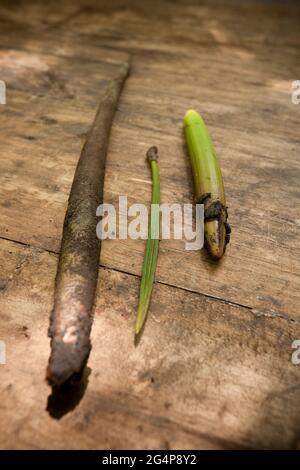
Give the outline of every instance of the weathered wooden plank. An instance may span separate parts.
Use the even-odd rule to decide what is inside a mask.
[[[7,366],[0,365],[1,448],[217,448],[246,447],[299,448],[299,367],[291,365],[292,341],[299,338],[299,217],[296,206],[299,199],[299,107],[291,105],[291,82],[299,77],[299,5],[279,2],[197,1],[149,2],[110,0],[106,2],[77,1],[45,4],[21,0],[13,10],[7,1],[0,5],[0,78],[8,81],[8,105],[0,107],[0,236],[41,248],[26,247],[4,240],[0,242],[1,275],[0,284],[0,339],[7,342]],[[45,410],[49,390],[43,379],[49,351],[46,337],[57,257],[43,250],[58,251],[67,197],[81,147],[106,83],[125,56],[115,48],[133,51],[133,71],[121,100],[112,135],[107,167],[105,201],[116,202],[119,194],[128,194],[129,203],[150,201],[150,177],[143,155],[150,144],[158,144],[161,156],[162,194],[164,202],[191,202],[192,182],[183,142],[181,119],[186,109],[192,106],[202,112],[209,126],[222,163],[233,230],[232,244],[219,267],[204,254],[188,253],[181,242],[162,241],[155,290],[145,333],[138,347],[133,346],[133,327],[144,244],[140,241],[105,241],[100,262],[110,269],[102,269],[96,307],[88,389],[77,407],[59,420],[51,418]],[[63,412],[51,402],[51,413],[57,417]]]
[[[130,202],[148,202],[150,198],[149,171],[143,156],[149,145],[158,144],[161,153],[162,195],[164,202],[190,202],[192,198],[192,184],[189,165],[182,136],[182,115],[191,106],[203,112],[213,136],[222,164],[233,233],[227,256],[218,266],[205,256],[185,251],[183,242],[162,241],[157,276],[160,281],[276,314],[299,319],[299,221],[297,210],[299,171],[297,130],[300,118],[297,107],[291,103],[288,64],[296,75],[298,63],[290,53],[269,63],[265,53],[251,54],[242,58],[232,55],[230,50],[207,52],[203,47],[201,57],[196,61],[189,57],[169,55],[167,62],[162,54],[140,57],[133,63],[133,71],[121,100],[113,129],[107,167],[105,201],[116,202],[118,195],[128,195]],[[62,223],[69,190],[80,149],[94,111],[94,105],[99,96],[97,83],[112,75],[115,65],[69,59],[71,52],[68,45],[63,52],[67,57],[43,55],[43,71],[39,60],[41,52],[34,52],[35,64],[28,76],[20,66],[20,76],[15,76],[9,102],[1,112],[3,127],[0,194],[2,199],[0,235],[54,251],[59,250]],[[144,241],[116,241],[104,242],[101,262],[106,266],[134,274],[140,274],[144,247]],[[182,71],[173,79],[179,58]],[[55,70],[54,78],[49,82],[49,71]],[[12,57],[21,57],[23,53],[16,51]],[[289,156],[283,164],[282,154]],[[223,78],[219,86],[216,77]],[[30,89],[32,97],[28,106]],[[226,66],[231,59],[231,68]]]
[[[118,71],[118,65],[127,56],[121,53],[110,51],[110,60],[105,62],[107,55],[102,55],[99,48],[100,62],[69,58],[67,54],[63,57],[46,54],[44,50],[40,53],[12,50],[0,50],[0,75],[7,85],[7,105],[0,107],[1,134],[3,146],[0,153],[1,158],[2,182],[1,208],[4,209],[1,235],[13,239],[22,226],[24,235],[30,233],[28,221],[33,229],[31,242],[26,242],[41,245],[41,233],[48,240],[47,246],[51,245],[53,226],[60,239],[66,202],[81,148],[108,80],[115,76]],[[50,134],[52,143],[49,148]]]
[[[271,43],[275,44],[297,46],[297,35],[300,13],[299,5],[293,4],[292,14],[290,5],[279,2],[256,1],[246,2],[241,2],[237,0],[226,2],[221,0],[212,2],[208,0],[200,3],[196,0],[187,2],[183,1],[163,2],[157,0],[153,2],[141,2],[137,0],[127,3],[125,9],[122,2],[117,1],[94,4],[90,10],[86,10],[75,16],[68,21],[68,27],[72,30],[96,35],[106,44],[118,44],[119,47],[134,50],[173,50],[177,52],[196,47],[200,44],[233,45],[248,45],[253,44],[257,46]],[[92,25],[88,19],[93,16]]]
[[[150,313],[143,336],[138,346],[134,345],[133,332],[139,282],[138,278],[107,269],[101,269],[92,339],[93,347],[89,363],[90,373],[86,392],[78,406],[59,420],[51,418],[45,409],[49,390],[43,379],[49,350],[46,334],[49,313],[52,307],[53,286],[57,260],[56,256],[40,250],[1,240],[0,251],[2,261],[0,307],[1,311],[0,339],[7,342],[7,364],[0,366],[1,382],[0,388],[1,398],[1,448],[182,448],[280,447],[287,448],[298,446],[299,402],[299,369],[291,363],[291,342],[300,335],[299,324],[284,319],[261,316],[251,310],[231,305],[178,289],[156,284]],[[52,404],[51,412],[58,417],[63,411]]]
[[[124,5],[122,0],[110,0],[98,2],[80,0],[63,2],[59,4],[50,1],[45,5],[24,0],[18,3],[18,8],[12,9],[9,3],[0,5],[0,22],[2,30],[15,28],[15,32],[35,28],[39,30],[62,30],[64,35],[66,29],[89,35],[96,35],[102,44],[126,49],[147,51],[169,51],[182,52],[192,48],[196,49],[200,44],[220,46],[255,47],[271,45],[297,48],[298,42],[297,34],[300,15],[299,4],[283,3],[279,0],[270,2],[257,0],[249,2],[214,0],[207,0],[200,3],[196,0],[187,2],[180,0],[170,2],[158,0],[147,2],[132,0]]]

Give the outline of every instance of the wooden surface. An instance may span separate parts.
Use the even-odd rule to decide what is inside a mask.
[[[7,344],[7,365],[0,365],[0,448],[300,448],[300,366],[291,364],[292,342],[300,337],[299,139],[300,107],[291,103],[292,81],[300,78],[299,35],[300,9],[296,2],[236,1],[130,1],[76,2],[19,2],[13,7],[7,2],[0,2],[0,79],[7,83],[7,105],[0,105],[0,258],[1,262],[0,339]],[[132,55],[132,70],[117,110],[110,143],[105,184],[105,202],[116,202],[119,195],[127,195],[129,202],[149,203],[151,190],[149,169],[143,156],[150,145],[159,146],[163,202],[191,202],[193,192],[191,175],[182,134],[182,116],[192,106],[203,114],[212,135],[222,165],[233,235],[226,255],[220,263],[212,262],[205,253],[186,252],[182,241],[162,241],[151,309],[143,336],[137,347],[132,340],[144,246],[144,240],[113,240],[103,242],[98,292],[92,336],[93,347],[84,382],[70,397],[54,396],[43,379],[50,347],[46,334],[53,298],[53,286],[66,202],[78,157],[107,81],[114,77],[129,51]]]

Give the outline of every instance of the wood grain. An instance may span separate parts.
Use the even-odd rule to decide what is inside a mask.
[[[49,390],[43,379],[49,350],[45,335],[52,306],[53,288],[57,256],[31,247],[23,247],[7,240],[0,243],[1,256],[3,260],[1,310],[7,321],[1,323],[0,337],[7,338],[7,365],[1,368],[1,448],[28,448],[152,448],[196,448],[293,447],[297,444],[299,419],[299,376],[297,367],[291,364],[291,343],[300,333],[300,328],[288,320],[257,315],[248,309],[231,305],[161,284],[155,286],[151,312],[147,321],[146,330],[138,347],[134,345],[133,330],[139,283],[137,277],[102,268],[96,304],[92,339],[93,347],[89,364],[88,387],[82,400],[74,410],[64,415],[62,401],[52,401],[51,413],[61,420],[51,418],[45,409]]]
[[[7,81],[7,104],[0,107],[0,221],[1,297],[0,340],[7,341],[7,366],[0,366],[1,382],[0,448],[299,448],[299,366],[291,365],[292,341],[300,338],[299,323],[299,144],[300,105],[291,104],[291,82],[299,78],[299,5],[274,1],[160,1],[148,2],[113,0],[108,1],[38,2],[21,0],[13,10],[7,1],[0,4],[0,79]],[[193,196],[192,178],[182,134],[182,118],[187,108],[195,108],[204,115],[221,162],[233,235],[225,258],[217,265],[203,252],[186,252],[183,242],[162,240],[152,306],[140,346],[133,347],[133,328],[144,247],[142,240],[112,240],[103,242],[100,277],[87,388],[77,390],[66,414],[57,404],[63,397],[50,398],[52,418],[45,409],[49,390],[43,380],[49,351],[46,333],[53,297],[54,276],[68,195],[78,157],[105,86],[130,51],[133,57],[132,74],[126,85],[115,118],[109,147],[104,200],[117,203],[119,195],[128,195],[128,203],[149,203],[151,190],[149,170],[143,155],[151,144],[159,147],[163,202],[192,202]]]
[[[213,137],[222,165],[233,234],[226,258],[218,266],[206,257],[185,250],[182,242],[162,241],[157,278],[162,282],[255,308],[261,311],[299,319],[299,247],[297,206],[290,201],[298,201],[299,162],[297,158],[299,148],[296,133],[299,123],[298,107],[291,103],[291,82],[284,67],[281,73],[275,61],[268,70],[269,76],[266,82],[265,58],[267,54],[261,53],[258,62],[257,55],[242,59],[232,57],[231,51],[206,52],[204,47],[199,61],[179,56],[184,72],[176,74],[176,84],[170,89],[179,55],[170,54],[167,61],[159,53],[152,57],[140,57],[133,63],[133,72],[120,103],[113,129],[108,159],[105,198],[106,202],[116,202],[119,195],[128,195],[130,203],[150,201],[149,172],[143,156],[151,144],[160,146],[163,202],[192,202],[192,183],[189,165],[182,135],[182,117],[186,109],[193,107],[203,113]],[[0,231],[1,236],[57,252],[59,248],[63,216],[77,158],[94,111],[96,83],[106,80],[100,73],[112,76],[115,66],[110,64],[97,67],[96,63],[57,56],[42,55],[44,71],[34,69],[26,75],[23,71],[22,89],[12,89],[10,102],[1,116],[5,133],[2,140],[2,150],[10,159],[2,161],[2,184],[0,190],[2,201]],[[102,264],[129,273],[140,274],[145,242],[116,240],[103,243]],[[41,214],[40,203],[46,204],[46,210]],[[28,111],[29,89],[33,94]],[[282,162],[282,154],[289,155],[288,161]],[[218,88],[217,80],[222,74],[222,85]],[[96,69],[86,77],[89,66]],[[74,75],[76,69],[76,80],[66,80]],[[226,68],[227,60],[231,60],[230,68]],[[200,74],[205,66],[207,74]],[[36,158],[28,158],[33,151]],[[155,82],[156,93],[151,93]],[[180,265],[180,277],[176,269]],[[61,143],[57,149],[57,138]]]

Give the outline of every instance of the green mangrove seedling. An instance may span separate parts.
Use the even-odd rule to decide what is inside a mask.
[[[140,289],[138,311],[135,326],[135,334],[138,335],[142,328],[146,318],[150,303],[154,280],[155,273],[157,262],[159,246],[160,218],[159,210],[160,200],[160,180],[157,160],[158,156],[158,151],[156,147],[151,147],[146,154],[150,165],[152,177],[152,190],[151,211],[151,215],[148,230],[148,235],[142,271],[142,275]]]
[[[187,145],[192,167],[196,199],[197,203],[204,204],[204,234],[206,247],[211,255],[214,259],[220,259],[223,255],[230,238],[230,227],[227,221],[228,216],[222,174],[212,141],[202,118],[195,110],[190,110],[185,114],[184,121],[184,128]]]

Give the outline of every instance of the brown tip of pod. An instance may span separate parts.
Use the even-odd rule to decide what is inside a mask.
[[[55,337],[52,341],[52,350],[47,370],[46,378],[50,386],[60,386],[74,377],[80,375],[84,368],[88,359],[91,348],[91,345],[89,340],[83,342],[79,340],[79,344],[67,344],[60,338]]]
[[[213,259],[220,259],[225,252],[227,243],[229,243],[231,230],[227,220],[228,217],[227,208],[220,200],[212,200],[210,193],[205,193],[198,202],[204,204],[204,225],[205,245],[210,254]]]
[[[158,157],[158,148],[155,146],[153,146],[149,148],[146,154],[146,156],[149,162],[153,161],[157,161]]]

